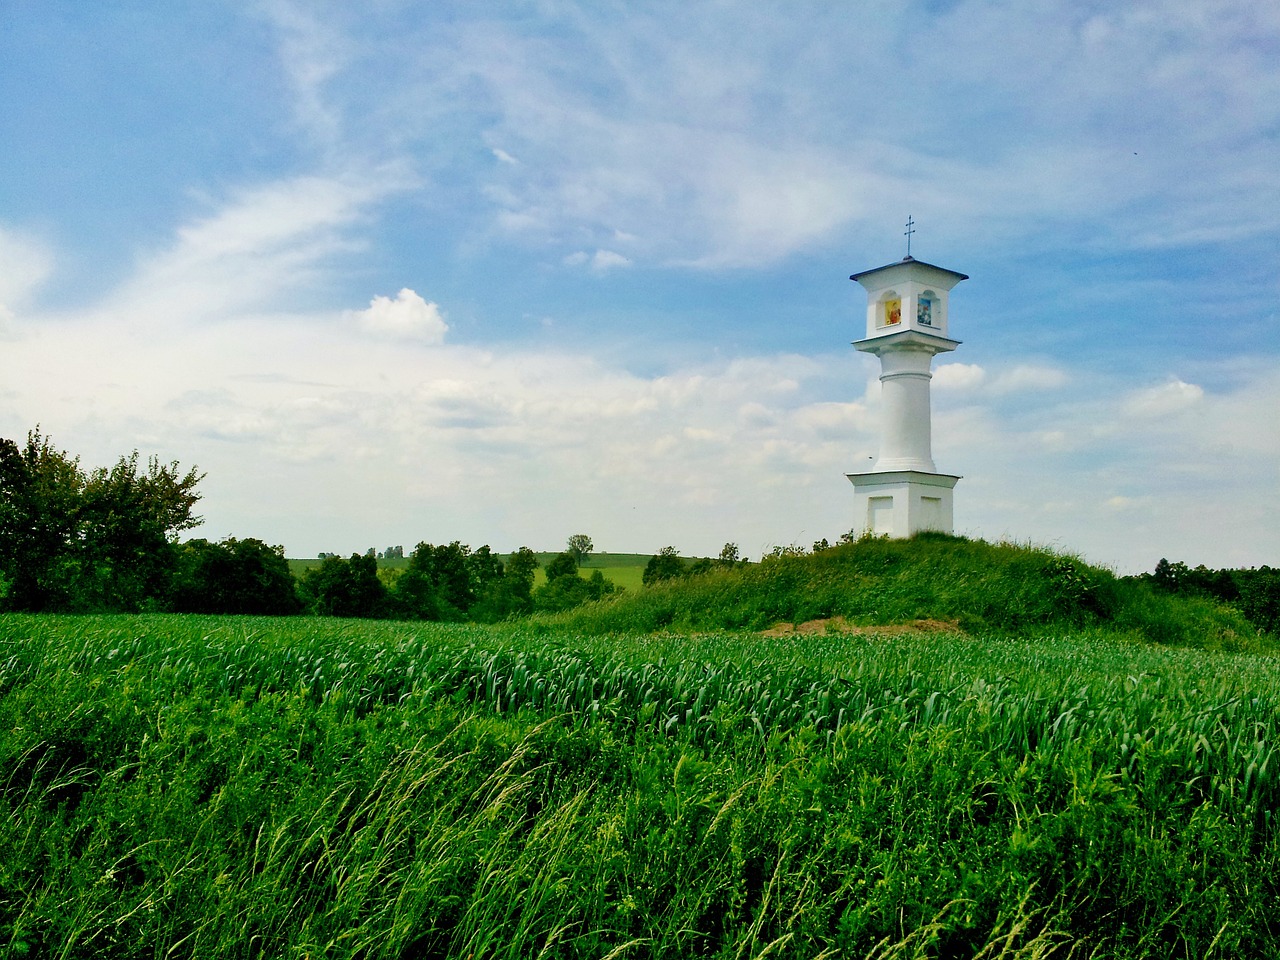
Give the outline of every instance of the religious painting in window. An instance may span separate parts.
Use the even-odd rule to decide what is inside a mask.
[[[933,326],[933,301],[931,297],[921,295],[917,301],[917,323],[921,325]]]
[[[885,325],[895,325],[901,322],[901,299],[890,299],[885,301],[884,309],[885,307],[884,319]]]

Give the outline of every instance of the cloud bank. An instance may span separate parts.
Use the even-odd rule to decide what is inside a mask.
[[[934,366],[934,455],[940,469],[963,474],[955,511],[961,532],[1055,543],[1127,570],[1149,569],[1160,556],[1218,565],[1275,562],[1278,437],[1261,415],[1280,401],[1272,254],[1280,228],[1278,16],[1268,5],[1228,0],[1210,15],[1183,0],[1126,7],[896,0],[859,14],[810,1],[780,12],[758,4],[623,6],[544,4],[520,17],[435,6],[314,7],[271,0],[246,17],[220,7],[210,13],[255,40],[229,49],[210,33],[187,66],[231,56],[237,69],[160,96],[169,80],[142,50],[110,49],[122,79],[83,111],[83,57],[28,62],[63,79],[13,111],[57,124],[56,136],[30,125],[0,167],[20,187],[0,207],[0,433],[17,437],[38,423],[61,445],[101,464],[132,448],[206,469],[203,535],[261,536],[301,555],[427,540],[551,547],[584,530],[604,549],[714,553],[729,540],[754,557],[774,545],[835,537],[856,524],[846,473],[864,469],[876,454],[880,399],[874,362],[848,349],[862,306],[826,284],[896,254],[898,225],[909,211],[929,228],[916,242],[975,275],[953,298],[953,326],[966,345]],[[0,53],[18,62],[46,27],[21,35],[19,15]],[[88,185],[66,201],[69,180]]]

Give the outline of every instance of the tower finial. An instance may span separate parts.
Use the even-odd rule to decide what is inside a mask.
[[[907,253],[904,259],[908,260],[912,259],[911,252],[911,237],[914,232],[914,221],[909,213],[908,220],[905,225],[907,229],[904,234],[907,238]]]

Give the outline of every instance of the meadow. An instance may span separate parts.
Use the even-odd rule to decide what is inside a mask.
[[[1007,553],[1008,570],[975,546],[989,596],[975,607],[938,578],[942,554],[967,549],[947,543],[792,560],[649,590],[567,613],[495,626],[367,621],[176,616],[0,616],[0,955],[7,957],[1004,957],[1196,957],[1280,955],[1276,757],[1280,661],[1230,613],[1130,596],[1100,573],[1041,554]],[[867,609],[849,598],[870,569],[901,573],[885,556],[924,558],[932,600],[913,574]],[[745,616],[751,605],[762,623],[786,607],[791,621],[840,615],[847,630],[808,633],[693,625]],[[1215,650],[1153,644],[1143,630],[1170,633],[1178,617],[1203,629]],[[881,630],[905,609],[935,618],[964,602],[952,618]],[[999,612],[1021,596],[1026,628],[1013,631]],[[823,587],[842,563],[850,575],[843,593]],[[1038,584],[1052,576],[1044,603],[1011,570]]]

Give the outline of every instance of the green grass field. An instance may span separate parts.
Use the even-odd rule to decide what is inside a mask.
[[[1161,602],[1040,551],[941,542],[861,548],[712,575],[560,615],[492,627],[300,618],[0,616],[0,934],[0,957],[842,957],[865,958],[1224,957],[1280,955],[1277,735],[1280,718],[1280,660],[1230,612]],[[749,626],[838,615],[863,624],[899,622],[902,610],[966,628],[764,635]],[[1161,632],[1236,651],[1154,645],[1143,637]],[[750,619],[742,630],[707,624]]]

